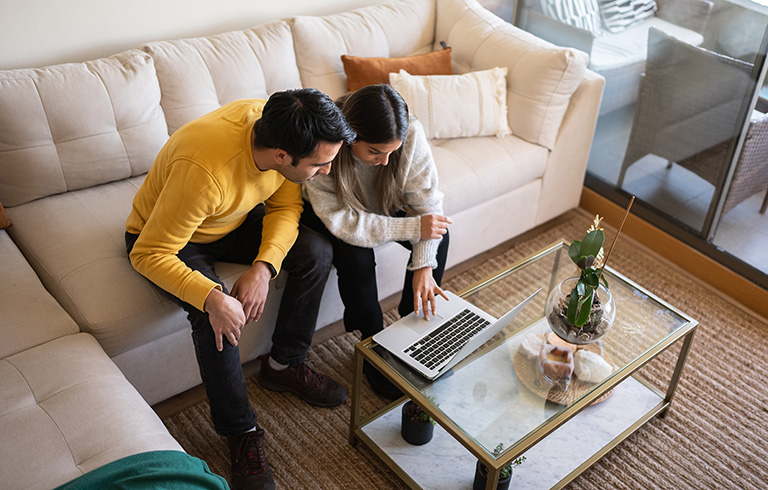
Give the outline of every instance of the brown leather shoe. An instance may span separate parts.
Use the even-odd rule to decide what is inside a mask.
[[[275,486],[272,474],[263,445],[264,431],[257,425],[256,430],[247,432],[238,436],[228,437],[232,465],[231,472],[231,486],[233,490],[274,490]]]
[[[269,356],[262,357],[261,369],[258,378],[259,383],[266,389],[277,392],[291,392],[309,404],[322,407],[333,407],[341,404],[346,400],[347,394],[346,389],[332,378],[312,370],[303,362],[297,365],[281,370],[272,369],[269,365]]]

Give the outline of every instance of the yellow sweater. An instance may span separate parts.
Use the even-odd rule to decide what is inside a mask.
[[[163,289],[201,310],[210,291],[220,287],[202,274],[187,267],[176,255],[188,242],[209,243],[221,238],[238,227],[253,208],[263,201],[266,207],[261,244],[252,244],[259,249],[256,261],[268,262],[278,271],[287,253],[298,235],[298,224],[302,209],[301,186],[286,180],[277,170],[261,171],[256,167],[251,148],[251,135],[253,124],[259,118],[266,100],[248,99],[233,102],[183,126],[172,135],[158,155],[143,184],[136,194],[126,225],[127,231],[139,235],[129,258],[135,269]]]

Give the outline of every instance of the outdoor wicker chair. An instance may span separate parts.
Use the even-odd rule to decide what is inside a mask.
[[[636,114],[617,184],[621,188],[629,167],[647,155],[655,155],[668,161],[668,168],[677,164],[696,174],[717,188],[725,179],[730,164],[729,151],[740,129],[743,98],[749,87],[753,65],[685,43],[652,28],[649,34],[648,61],[641,85]],[[754,112],[722,209],[723,215],[747,198],[762,190],[768,190],[768,115]],[[768,201],[767,195],[760,212],[765,212]]]

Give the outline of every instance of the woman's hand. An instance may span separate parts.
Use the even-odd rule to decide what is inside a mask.
[[[448,298],[442,290],[437,284],[432,275],[432,268],[425,267],[414,271],[413,280],[414,302],[414,311],[417,316],[423,310],[425,319],[429,319],[430,309],[432,316],[436,315],[436,306],[435,299],[437,294],[448,300]]]
[[[425,240],[432,239],[440,239],[447,231],[448,226],[453,222],[449,217],[437,215],[423,215],[421,218],[421,239]]]

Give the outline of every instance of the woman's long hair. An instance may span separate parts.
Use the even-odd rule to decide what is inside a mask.
[[[401,147],[390,155],[388,165],[375,168],[374,187],[374,199],[379,208],[386,214],[392,216],[406,204],[403,193],[406,166],[401,163],[402,150],[405,145],[408,129],[408,109],[404,100],[391,86],[382,84],[363,87],[355,92],[342,96],[336,101],[352,129],[357,133],[357,141],[375,144],[387,143],[397,139],[402,142]],[[357,169],[359,164],[355,162],[350,146],[344,144],[333,163],[332,171],[337,191],[344,202],[357,210],[368,210],[365,205],[367,201],[363,194]]]

